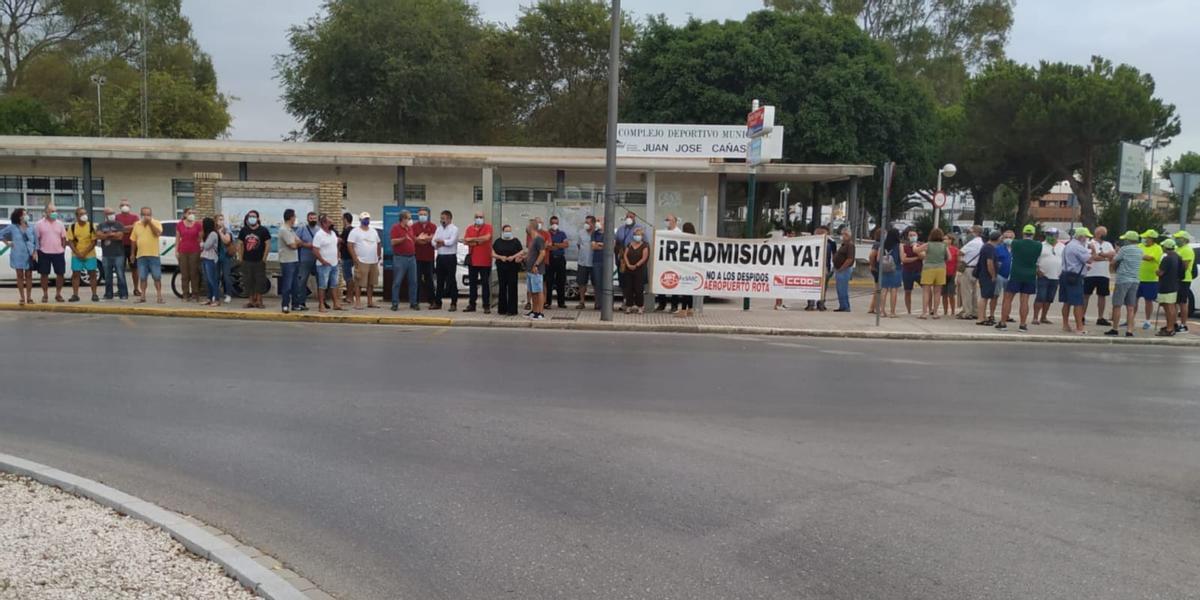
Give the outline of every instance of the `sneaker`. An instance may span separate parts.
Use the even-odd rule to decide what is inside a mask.
[[[390,307],[390,308],[393,312],[398,311],[398,304],[396,303],[392,303]]]
[[[532,320],[544,320],[545,318],[544,314],[540,313],[535,313],[529,318]]]
[[[1007,324],[1003,322],[995,324],[995,328],[998,330],[1003,331],[1007,330]]]
[[[1151,329],[1152,325],[1151,324],[1148,320],[1144,321],[1143,320],[1142,328],[1143,330],[1147,330]]]
[[[68,301],[73,303],[75,302],[79,302],[80,299],[78,295],[72,295],[68,300]]]
[[[1028,333],[1029,330],[1027,325],[1019,325],[1018,327],[1018,331],[1022,333]]]
[[[107,301],[110,301],[114,299],[114,296],[110,295],[106,295],[102,298]]]
[[[1109,330],[1104,332],[1104,335],[1107,336],[1114,337],[1119,335],[1119,331],[1115,329],[1111,329]]]
[[[476,307],[473,305],[469,305],[461,312],[466,313],[471,313],[476,312]],[[454,307],[452,306],[451,310],[453,311]]]
[[[664,304],[659,304],[654,308],[654,312],[664,312],[666,309],[666,305]]]
[[[1096,325],[1101,326],[1112,326],[1111,322],[1106,319],[1100,318],[1102,319],[1097,319],[1096,324]]]
[[[1178,327],[1176,331],[1186,333],[1189,331],[1188,326],[1184,325]]]
[[[483,313],[486,315],[490,315],[492,311],[491,310],[490,308],[486,307],[483,309]]]
[[[456,303],[452,303],[447,311],[451,312],[455,312],[457,311],[457,307]]]
[[[289,306],[283,306],[282,309],[282,313],[285,314],[289,314],[291,309],[290,308]]]
[[[93,294],[91,299],[93,303],[94,302],[98,302],[100,301],[100,297],[98,295],[94,294]]]
[[[1133,333],[1128,331],[1125,333],[1125,337],[1130,338],[1135,337]]]
[[[232,302],[232,297],[228,294],[224,296],[223,301],[227,304]]]
[[[411,305],[410,306],[410,310],[417,311],[421,310],[419,304],[413,304]]]

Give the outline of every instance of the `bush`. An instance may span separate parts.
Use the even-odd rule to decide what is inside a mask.
[[[1165,231],[1164,226],[1166,222],[1166,217],[1143,202],[1130,202],[1128,212],[1127,225],[1125,229],[1120,229],[1121,213],[1121,203],[1113,202],[1104,206],[1098,217],[1099,225],[1105,226],[1110,232],[1110,238],[1114,239],[1129,229],[1140,233],[1150,228],[1160,232]]]

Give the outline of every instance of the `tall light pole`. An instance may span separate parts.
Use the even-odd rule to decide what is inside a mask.
[[[937,189],[935,193],[939,194],[943,193],[943,176],[947,178],[953,178],[956,174],[957,170],[954,164],[948,163],[939,170],[938,175]],[[935,228],[940,227],[940,207],[935,201],[934,205],[933,226]]]
[[[98,136],[103,137],[102,105],[101,89],[107,81],[105,76],[98,74],[94,74],[90,76],[90,81],[96,86],[97,96],[97,108],[98,130]]]
[[[142,87],[142,107],[142,138],[148,138],[148,120],[149,116],[148,95],[148,32],[149,28],[148,21],[149,16],[147,0],[143,0],[142,5],[141,53]]]
[[[613,317],[613,298],[612,281],[614,262],[615,231],[612,226],[615,219],[616,175],[616,143],[618,116],[618,103],[621,36],[621,15],[620,0],[612,0],[611,30],[608,81],[605,200],[604,210],[603,259],[600,269],[600,277],[602,292],[600,298],[602,321],[611,321]]]
[[[786,231],[787,226],[790,225],[790,220],[787,208],[787,200],[790,194],[790,187],[786,182],[784,186],[780,191],[781,213],[781,220],[783,224],[783,229]]]

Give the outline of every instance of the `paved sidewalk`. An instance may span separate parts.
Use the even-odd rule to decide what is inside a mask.
[[[792,303],[790,310],[775,311],[771,300],[752,300],[750,311],[744,311],[740,300],[709,300],[700,315],[682,319],[669,314],[649,312],[643,315],[615,314],[613,322],[602,322],[598,311],[554,308],[546,312],[547,320],[535,323],[524,318],[461,312],[467,302],[461,299],[458,312],[428,310],[412,311],[402,304],[400,311],[392,312],[385,302],[375,309],[315,312],[315,299],[309,302],[314,310],[286,315],[278,310],[275,297],[267,297],[268,309],[246,309],[242,299],[216,309],[183,302],[169,293],[163,306],[153,301],[139,305],[129,301],[101,301],[93,304],[87,297],[76,303],[49,303],[18,307],[15,287],[0,288],[0,310],[225,319],[402,325],[498,327],[588,330],[808,336],[853,338],[1079,342],[1090,343],[1132,343],[1200,346],[1200,335],[1194,332],[1169,338],[1156,338],[1151,331],[1135,330],[1136,338],[1111,338],[1101,335],[1103,327],[1090,326],[1087,336],[1063,333],[1060,324],[1060,306],[1054,305],[1050,312],[1051,325],[1031,326],[1029,333],[1018,333],[1014,323],[1006,334],[971,322],[946,317],[936,320],[923,320],[904,314],[903,299],[898,304],[899,319],[884,318],[877,327],[874,315],[866,313],[871,290],[860,286],[852,290],[852,313],[803,311],[803,302]],[[918,293],[914,295],[914,309],[919,305]]]

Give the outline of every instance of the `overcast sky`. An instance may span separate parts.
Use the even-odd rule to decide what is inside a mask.
[[[1185,151],[1200,151],[1200,77],[1195,76],[1194,61],[1200,53],[1200,36],[1194,35],[1194,0],[1145,0],[1135,3],[1124,0],[1017,0],[1016,16],[1008,51],[1015,60],[1032,63],[1041,60],[1085,62],[1095,53],[1117,62],[1127,62],[1155,76],[1158,96],[1175,105],[1183,120],[1184,132],[1164,152],[1170,157]],[[321,0],[183,0],[183,12],[192,20],[200,46],[213,57],[221,90],[238,98],[231,108],[234,118],[231,137],[244,140],[279,140],[297,125],[280,103],[278,82],[274,80],[273,56],[287,51],[286,29],[317,14]],[[684,22],[690,16],[703,19],[738,19],[762,6],[757,0],[627,0],[623,7],[638,16],[662,13],[674,22]],[[485,20],[512,23],[522,3],[512,0],[481,0],[478,4]]]

